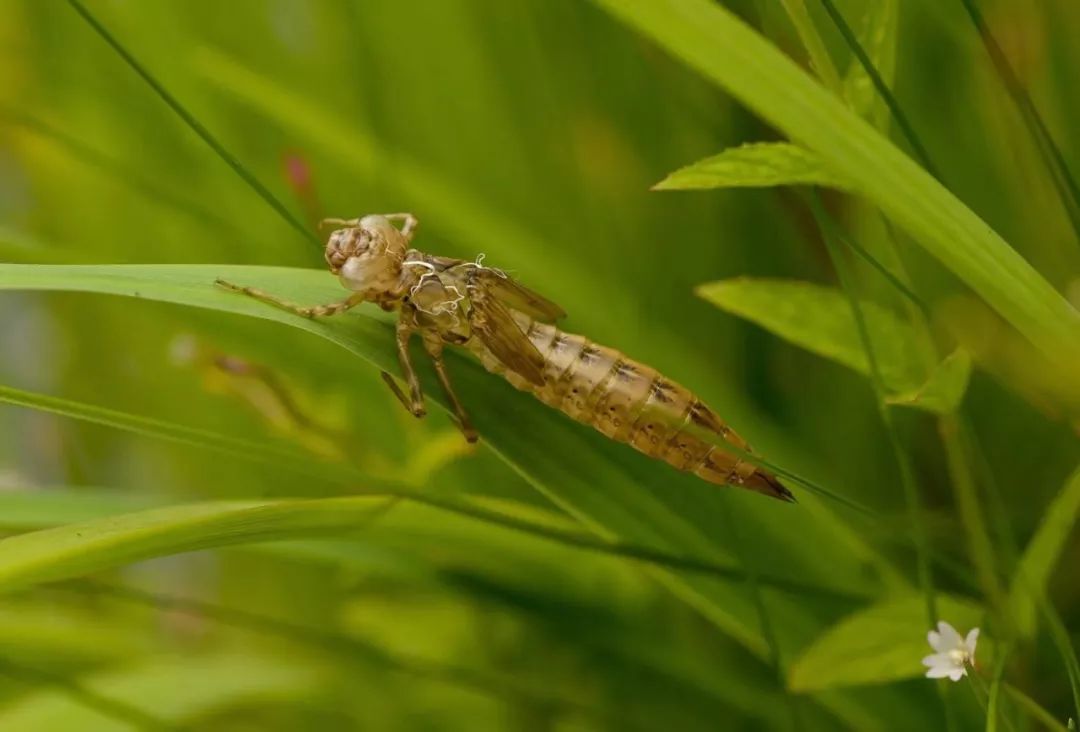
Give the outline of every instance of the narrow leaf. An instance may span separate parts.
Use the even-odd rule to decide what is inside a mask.
[[[845,296],[836,289],[799,281],[739,278],[705,284],[696,288],[699,295],[724,310],[753,322],[792,343],[864,374],[869,375],[869,367],[850,306]],[[888,310],[868,301],[863,308],[886,386],[892,391],[904,391],[916,388],[920,382],[920,367],[915,358],[916,335],[910,325]]]
[[[909,407],[937,414],[952,414],[958,409],[966,391],[972,367],[971,353],[962,348],[958,348],[935,367],[926,382],[916,390],[906,393],[893,395],[887,398],[887,403],[899,406]]]
[[[1014,620],[1022,633],[1029,636],[1034,633],[1037,615],[1038,599],[1044,595],[1048,581],[1060,557],[1080,513],[1080,469],[1076,469],[1044,513],[1042,521],[1026,548],[1016,569],[1010,592],[1011,606]]]
[[[797,145],[786,143],[752,143],[728,149],[717,155],[703,159],[676,171],[654,186],[652,190],[673,190],[739,187],[762,187],[788,185],[817,185],[836,188],[847,188],[841,178],[831,173],[819,156]]]
[[[857,32],[857,39],[880,76],[885,83],[891,85],[895,70],[896,44],[899,22],[898,3],[894,0],[876,0],[866,4],[863,16]],[[885,102],[880,98],[866,69],[857,59],[852,59],[844,81],[844,97],[859,114],[872,120],[877,127],[882,128],[889,117]]]
[[[749,26],[720,4],[706,0],[594,0],[602,6],[725,89],[790,138],[820,155],[835,173],[851,181],[852,185],[912,235],[913,239],[969,285],[1050,358],[1075,369],[1080,360],[1080,314],[1056,290],[980,218],[930,175]]]

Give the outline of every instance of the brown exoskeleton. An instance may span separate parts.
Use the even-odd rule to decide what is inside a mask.
[[[425,415],[424,397],[407,348],[413,335],[419,333],[466,440],[473,443],[478,436],[453,389],[442,356],[446,344],[466,347],[477,355],[484,367],[550,406],[620,442],[715,484],[732,484],[784,500],[794,500],[791,494],[771,473],[692,434],[702,430],[717,434],[743,454],[750,447],[691,391],[615,350],[592,343],[582,336],[562,332],[553,323],[566,314],[557,305],[517,283],[503,272],[474,262],[426,254],[410,247],[418,222],[412,214],[369,215],[352,220],[328,219],[326,223],[341,226],[330,234],[324,254],[330,269],[353,294],[336,303],[307,307],[289,303],[264,292],[218,280],[218,284],[306,317],[331,316],[366,301],[400,313],[396,329],[397,352],[410,395],[406,396],[387,372],[382,376],[404,406],[418,418]]]

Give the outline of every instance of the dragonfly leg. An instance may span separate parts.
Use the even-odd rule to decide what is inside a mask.
[[[347,310],[364,301],[362,293],[355,293],[343,300],[332,303],[313,306],[302,306],[280,298],[255,288],[237,285],[222,279],[216,279],[215,284],[231,291],[243,294],[300,316],[310,318],[334,315]]]
[[[419,380],[411,361],[408,348],[409,342],[414,331],[412,327],[399,322],[396,331],[396,338],[399,361],[402,373],[409,387],[409,398],[405,396],[389,374],[383,371],[383,379],[410,413],[419,418],[426,416],[426,410]]]
[[[403,221],[401,232],[407,240],[411,240],[418,225],[418,220],[412,213],[395,213],[391,214],[383,214],[384,218],[391,220],[398,220]]]
[[[425,348],[432,360],[435,369],[445,394],[455,413],[459,427],[467,442],[474,443],[478,440],[479,435],[470,420],[467,413],[457,397],[450,380],[443,357],[443,345],[442,341],[424,338]]]

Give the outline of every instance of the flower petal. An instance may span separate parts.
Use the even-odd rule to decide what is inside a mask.
[[[928,669],[925,676],[933,679],[946,677],[953,673],[953,669],[937,666],[935,667]]]
[[[953,626],[943,620],[938,623],[938,629],[940,633],[940,642],[943,647],[936,649],[942,652],[958,648],[962,642],[962,638]]]
[[[962,677],[966,675],[966,667],[960,666],[953,669],[949,671],[948,675],[951,680],[957,683]]]
[[[928,631],[927,638],[928,642],[932,649],[936,651],[941,651],[940,644],[940,636],[938,632],[934,630]]]
[[[980,631],[979,627],[974,627],[968,634],[964,642],[965,645],[969,653],[974,656],[976,650],[976,646]]]
[[[950,668],[954,665],[948,655],[944,653],[939,653],[935,654],[929,655],[922,659],[922,664],[928,667],[940,666]]]

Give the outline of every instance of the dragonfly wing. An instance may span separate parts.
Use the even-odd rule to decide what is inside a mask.
[[[536,385],[543,385],[544,358],[515,321],[511,313],[484,283],[477,283],[469,290],[472,309],[470,321],[474,332],[493,355],[509,369]]]
[[[533,318],[542,322],[550,323],[566,316],[565,311],[558,305],[519,283],[500,271],[482,267],[475,272],[474,277],[494,297],[508,307],[526,314]]]

